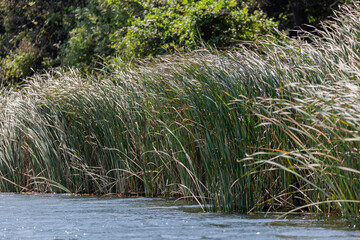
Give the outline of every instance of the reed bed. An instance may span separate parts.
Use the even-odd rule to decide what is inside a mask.
[[[186,197],[194,199],[208,210],[231,212],[268,211],[308,211],[327,214],[340,214],[359,227],[360,160],[360,53],[360,4],[356,2],[338,12],[336,20],[326,23],[320,37],[312,37],[312,44],[292,40],[267,42],[251,50],[244,48],[232,52],[198,51],[185,56],[170,56],[131,71],[109,66],[110,72],[84,78],[74,70],[66,72],[56,72],[36,76],[20,89],[3,90],[0,94],[0,191],[64,192],[79,193]]]

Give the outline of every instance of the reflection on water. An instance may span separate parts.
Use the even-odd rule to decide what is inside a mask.
[[[249,216],[245,215],[209,213],[202,213],[198,206],[161,199],[133,198],[104,198],[71,196],[67,195],[34,195],[0,194],[0,239],[360,239],[360,232],[346,228],[345,223],[340,219],[329,221],[315,221],[308,217],[296,217],[280,220],[274,224],[270,225],[276,216],[253,215]]]

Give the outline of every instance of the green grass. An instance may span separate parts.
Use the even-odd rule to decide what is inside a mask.
[[[322,38],[314,37],[312,45],[297,41],[267,42],[253,50],[241,49],[232,52],[200,51],[185,56],[164,58],[133,70],[124,70],[109,66],[109,73],[89,76],[87,80],[74,70],[69,72],[55,72],[33,78],[21,89],[2,90],[0,100],[0,191],[25,191],[109,194],[184,197],[194,199],[210,210],[229,212],[268,211],[310,211],[316,213],[342,215],[359,227],[360,151],[360,6],[355,2],[353,7],[344,8],[335,21],[327,23]]]

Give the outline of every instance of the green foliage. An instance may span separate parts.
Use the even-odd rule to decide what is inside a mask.
[[[228,47],[242,41],[252,41],[260,39],[271,33],[276,26],[274,22],[268,19],[258,10],[250,14],[247,8],[241,8],[237,7],[236,1],[219,0],[215,1],[204,0],[198,1],[174,1],[176,0],[157,3],[149,3],[144,6],[146,13],[142,18],[135,18],[127,29],[126,35],[113,46],[121,56],[130,57],[142,57],[169,52],[182,48],[187,50],[194,49],[203,44],[219,47]]]
[[[294,11],[298,10],[303,12],[305,18],[307,23],[315,26],[319,24],[320,21],[323,21],[333,13],[333,11],[338,9],[342,4],[351,2],[351,0],[319,0],[315,1],[311,0],[252,0],[254,6],[258,7],[264,11],[269,17],[273,18],[277,21],[279,21],[279,27],[281,30],[285,30],[293,28],[296,25],[294,17]]]
[[[137,16],[142,13],[142,7],[137,1],[129,0],[125,1],[121,0],[108,1],[100,0],[90,0],[88,4],[81,8],[77,8],[75,12],[76,20],[76,25],[69,34],[69,38],[66,43],[62,47],[62,61],[63,65],[68,65],[78,67],[94,67],[97,63],[101,62],[106,58],[114,54],[114,50],[112,47],[115,35],[117,39],[122,37],[121,29],[129,25],[129,18]]]
[[[74,16],[73,11],[75,6],[84,4],[83,0],[70,1],[58,0],[52,0],[48,1],[42,0],[35,1],[21,0],[17,1],[5,0],[0,0],[0,56],[4,64],[0,65],[1,71],[1,79],[4,81],[18,81],[23,78],[28,76],[37,71],[52,66],[58,66],[60,62],[58,57],[59,47],[65,40],[74,23]]]
[[[15,82],[17,80],[24,78],[33,74],[35,70],[33,69],[40,69],[42,65],[42,58],[39,49],[34,46],[30,43],[26,42],[22,42],[19,47],[14,51],[16,52],[11,52],[3,59],[1,77],[7,81]]]
[[[221,0],[213,1],[206,0],[196,1],[181,1],[177,0],[165,1],[141,1],[137,0],[115,1],[91,0],[86,7],[77,9],[76,13],[77,19],[77,24],[70,34],[70,38],[62,48],[63,58],[63,64],[80,67],[89,66],[94,66],[98,63],[113,57],[117,56],[124,60],[128,60],[134,57],[144,57],[168,53],[180,49],[192,50],[197,48],[203,43],[219,47],[226,47],[236,44],[243,40],[252,41],[259,39],[270,33],[276,24],[259,11],[250,13],[247,9],[237,7],[236,1]]]
[[[43,69],[60,66],[72,66],[87,69],[102,67],[104,62],[114,62],[118,59],[126,62],[132,59],[191,50],[206,46],[225,48],[240,44],[244,42],[260,40],[273,33],[273,29],[277,27],[277,23],[268,17],[264,12],[282,22],[283,27],[290,27],[292,7],[290,1],[280,0],[275,1],[241,0],[103,0],[78,0],[74,1],[64,0],[37,1],[23,0],[16,1],[10,0],[0,0],[0,78],[4,81],[17,81]],[[305,6],[304,10],[308,18],[308,22],[313,23],[326,16],[335,2],[334,0],[322,0],[315,3],[305,0],[300,2]]]

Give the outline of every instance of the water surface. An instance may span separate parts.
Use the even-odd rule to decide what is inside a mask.
[[[276,216],[266,216],[262,214],[248,216],[248,215],[211,213],[202,213],[198,206],[187,203],[161,199],[137,198],[104,198],[64,195],[36,195],[0,194],[0,239],[335,239],[360,239],[360,233],[348,227],[342,219],[336,219],[329,221],[314,220],[305,216],[291,217],[291,219],[283,219],[271,224]]]

